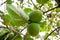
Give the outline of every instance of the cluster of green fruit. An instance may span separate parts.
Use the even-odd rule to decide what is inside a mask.
[[[36,11],[33,11],[29,14],[30,22],[27,28],[28,33],[32,36],[37,36],[39,34],[40,28],[40,24],[39,23],[42,19],[42,13],[41,12],[37,10],[38,11],[34,10]]]

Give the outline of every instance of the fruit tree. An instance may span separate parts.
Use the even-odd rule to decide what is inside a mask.
[[[6,0],[4,1],[4,0],[0,0],[1,1],[3,1],[3,2],[0,3],[0,40],[60,40],[60,0]]]

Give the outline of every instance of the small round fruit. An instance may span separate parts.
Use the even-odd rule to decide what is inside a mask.
[[[35,22],[40,22],[42,19],[42,13],[39,11],[32,11],[29,16],[30,17],[30,21]]]
[[[28,33],[32,36],[37,36],[39,33],[40,29],[40,25],[37,23],[33,23],[29,24],[27,29]]]

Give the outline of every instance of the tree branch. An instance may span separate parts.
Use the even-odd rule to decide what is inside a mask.
[[[27,40],[28,33],[26,33],[26,36],[25,34],[23,40]]]
[[[57,6],[53,8],[42,13],[45,14],[46,13],[59,7],[60,6]]]
[[[41,10],[43,13],[44,15],[46,13],[59,7],[59,5],[49,10],[45,11],[45,12],[40,9],[42,7],[43,5],[43,3],[40,7],[40,8],[37,8],[33,2],[32,0],[31,1],[35,8]]]
[[[45,40],[55,31],[60,28],[60,27],[56,27],[58,28],[54,28],[56,29],[54,30],[49,34],[48,33],[47,37],[44,38],[44,40]]]

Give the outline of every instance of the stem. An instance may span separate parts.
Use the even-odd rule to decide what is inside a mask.
[[[45,40],[55,31],[60,28],[60,27],[56,27],[58,28],[54,28],[56,29],[54,30],[49,34],[48,34],[46,38],[43,39]]]

